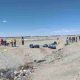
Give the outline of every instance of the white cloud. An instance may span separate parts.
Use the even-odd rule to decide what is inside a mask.
[[[4,23],[5,23],[8,21],[6,20],[1,21]]]

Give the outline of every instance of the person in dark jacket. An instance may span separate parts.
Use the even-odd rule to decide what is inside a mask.
[[[24,37],[22,37],[22,45],[24,45]]]
[[[10,41],[12,42],[10,42],[12,47],[13,47],[13,40]]]

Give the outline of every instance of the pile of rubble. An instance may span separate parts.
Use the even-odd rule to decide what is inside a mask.
[[[28,64],[23,66],[18,67],[18,69],[1,69],[0,72],[0,80],[31,80],[30,77],[30,75],[33,71],[33,67],[31,63]]]

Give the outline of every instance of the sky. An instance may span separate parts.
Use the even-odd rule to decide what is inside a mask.
[[[0,0],[0,36],[30,36],[51,35],[58,35],[75,34],[80,34],[80,0]]]

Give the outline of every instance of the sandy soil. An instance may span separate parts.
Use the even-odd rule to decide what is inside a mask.
[[[73,44],[72,44],[68,46],[63,48],[63,54],[64,54],[63,58],[54,62],[50,63],[44,64],[38,67],[33,74],[33,75],[32,79],[35,80],[80,80],[80,52],[79,54],[80,50],[80,46],[79,43],[75,43]]]
[[[34,40],[30,39],[32,40],[27,40],[25,41],[25,45],[23,46],[21,45],[21,41],[19,40],[17,40],[17,46],[19,47],[6,47],[0,46],[0,69],[2,68],[6,69],[4,68],[12,68],[16,67],[15,68],[21,65],[22,65],[26,64],[24,63],[33,62],[35,59],[36,61],[45,59],[47,61],[39,63],[40,64],[36,66],[33,73],[31,75],[32,80],[80,80],[80,42],[71,43],[70,45],[66,46],[64,46],[66,37],[60,37],[60,43],[61,44],[57,45],[57,49],[56,50],[47,48],[43,48],[42,45],[46,43],[49,44],[55,41],[56,39],[57,38],[53,39],[54,38],[47,39],[41,40],[43,39]],[[39,44],[41,47],[39,49],[35,48],[33,49],[29,48],[29,44],[32,44],[30,43],[35,44]],[[59,50],[60,49],[62,50]]]

